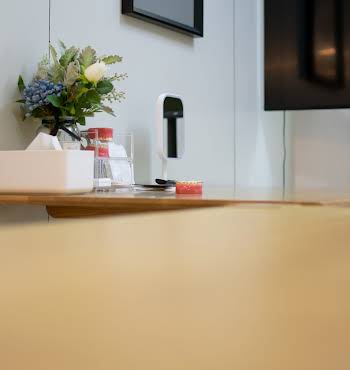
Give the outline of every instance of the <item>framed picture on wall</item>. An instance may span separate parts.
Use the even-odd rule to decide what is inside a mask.
[[[203,0],[122,0],[122,13],[137,18],[161,25],[186,34],[199,37],[203,37]]]

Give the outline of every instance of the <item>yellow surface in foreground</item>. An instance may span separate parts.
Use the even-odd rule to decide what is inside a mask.
[[[25,225],[0,229],[0,370],[280,370],[350,370],[350,209],[294,207],[234,208],[193,211],[154,215],[69,221],[44,225]]]

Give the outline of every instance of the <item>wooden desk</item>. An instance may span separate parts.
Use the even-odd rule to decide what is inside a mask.
[[[77,195],[30,195],[26,194],[18,195],[0,195],[0,205],[35,205],[46,206],[48,214],[55,218],[69,218],[131,213],[136,213],[185,209],[218,207],[243,204],[272,204],[331,205],[348,205],[350,198],[350,193],[337,191],[308,191],[300,193],[288,194],[282,198],[281,190],[271,189],[249,189],[235,190],[229,187],[223,188],[205,187],[203,195],[197,196],[179,196],[173,193],[161,192],[135,192],[129,191],[107,192],[99,192]]]
[[[350,339],[350,208],[340,208],[288,206],[256,207],[238,206],[216,209],[78,220],[65,220],[55,223],[0,227],[0,368],[4,370],[320,370],[350,370],[349,344]]]

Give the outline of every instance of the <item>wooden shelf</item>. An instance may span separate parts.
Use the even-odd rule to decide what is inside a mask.
[[[0,205],[32,205],[45,206],[49,215],[55,218],[66,218],[83,217],[118,214],[150,212],[200,208],[218,207],[241,204],[260,205],[297,204],[306,206],[337,205],[349,205],[350,194],[343,192],[326,192],[314,191],[306,193],[289,195],[283,200],[279,191],[272,189],[267,190],[261,189],[250,189],[242,191],[235,191],[231,188],[206,188],[203,195],[183,196],[165,192],[98,192],[74,195],[16,194],[6,194],[0,195]]]

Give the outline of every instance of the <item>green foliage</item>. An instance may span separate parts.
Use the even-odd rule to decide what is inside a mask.
[[[73,46],[63,52],[64,53],[59,60],[59,62],[64,69],[66,69],[70,63],[74,60],[79,52],[79,48],[78,50],[77,48]]]
[[[20,75],[18,79],[18,88],[21,93],[22,93],[25,88],[25,84],[23,79],[21,75]]]
[[[80,124],[84,125],[86,121],[86,117],[93,116],[95,113],[102,112],[115,116],[112,107],[104,103],[109,102],[120,102],[124,97],[124,92],[118,91],[113,84],[113,82],[119,82],[126,78],[127,74],[115,74],[111,76],[104,76],[101,80],[96,83],[90,83],[84,75],[86,68],[101,60],[107,65],[118,63],[122,61],[121,56],[114,55],[98,57],[95,50],[89,45],[81,50],[73,46],[67,48],[63,42],[59,40],[60,55],[52,44],[49,45],[51,61],[45,56],[38,65],[38,69],[33,80],[46,80],[55,84],[62,83],[64,89],[58,94],[53,94],[46,97],[48,104],[39,106],[32,111],[26,111],[25,98],[17,101],[22,104],[25,117],[31,116],[40,118],[40,117],[61,115],[68,116],[73,116]],[[22,94],[26,87],[21,76],[19,76],[18,83],[19,90]]]
[[[51,57],[53,62],[51,69],[48,73],[49,80],[50,80],[55,83],[62,82],[63,82],[65,73],[65,69],[61,65],[58,60],[58,55],[56,50],[51,44],[49,45]]]
[[[48,79],[49,71],[49,61],[47,56],[44,56],[40,62],[39,61],[38,67],[34,80],[46,80]]]
[[[110,55],[112,56],[107,56],[102,58],[102,61],[106,64],[113,64],[117,63],[122,62],[122,57],[121,57],[117,55]]]
[[[103,111],[115,117],[115,115],[112,108],[108,106],[103,105],[102,107],[101,107]]]
[[[86,120],[84,116],[80,116],[77,120],[78,123],[82,125],[85,125],[86,124]]]
[[[65,73],[64,79],[64,83],[68,88],[74,85],[74,84],[78,79],[80,75],[80,65],[78,61],[76,60],[77,61],[70,62]]]
[[[53,60],[54,64],[58,64],[58,58],[56,49],[50,44],[49,47],[51,56]]]
[[[110,83],[111,82],[116,81],[122,81],[126,79],[128,77],[126,73],[122,74],[116,74],[109,78]]]
[[[84,48],[80,54],[79,59],[80,64],[86,69],[88,67],[97,61],[96,55],[96,51],[92,48],[89,46],[85,48]]]
[[[61,108],[62,104],[60,97],[59,97],[55,95],[51,95],[47,97],[47,99],[53,106],[57,108]]]
[[[78,100],[82,95],[86,94],[89,90],[90,89],[83,84],[79,84],[81,85],[77,85],[76,92],[76,94],[75,95],[73,91],[72,94],[72,98],[74,98]]]
[[[55,83],[62,82],[64,81],[65,69],[58,63],[53,65],[50,73],[49,74],[49,79],[53,82]]]
[[[59,45],[62,52],[65,52],[67,48],[63,41],[61,40],[57,41],[59,42]]]
[[[110,81],[106,80],[102,80],[98,82],[96,88],[97,92],[102,95],[109,94],[113,89],[114,88],[112,83]]]
[[[100,104],[101,100],[101,97],[99,93],[95,90],[92,89],[87,92],[87,93],[83,95],[85,108],[87,108],[90,106]]]

